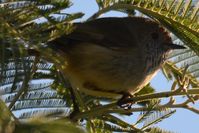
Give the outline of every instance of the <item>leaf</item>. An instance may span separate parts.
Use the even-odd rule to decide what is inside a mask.
[[[29,133],[27,132],[36,133],[40,132],[43,133],[65,133],[67,130],[67,133],[84,133],[85,131],[84,129],[78,126],[73,123],[72,123],[68,120],[62,120],[64,119],[49,121],[47,118],[46,120],[43,116],[42,120],[41,118],[34,119],[36,120],[29,121],[25,123],[21,123],[17,125],[16,125],[14,133]]]
[[[160,101],[161,100],[155,99],[153,100],[152,100],[145,105],[146,107],[147,105],[147,111],[144,111],[140,112],[140,114],[138,119],[135,124],[136,125],[143,122],[149,117],[150,117],[151,114],[155,112],[154,109],[159,105]],[[160,111],[162,111],[162,109],[157,109]]]
[[[174,63],[170,62],[166,62],[165,65],[165,67],[168,67],[172,73],[174,77],[181,76],[183,75],[183,69],[177,67]],[[195,79],[197,78],[192,75],[188,73],[186,73],[186,75],[189,79],[189,83],[193,86],[191,87],[198,87],[199,85],[199,83],[197,79]]]
[[[27,55],[29,54],[26,48],[44,46],[40,42],[45,42],[53,38],[72,30],[70,24],[67,23],[77,18],[82,17],[83,13],[78,13],[70,14],[62,13],[61,10],[66,8],[70,6],[70,2],[67,0],[46,1],[40,0],[37,1],[11,1],[1,2],[0,7],[0,30],[0,43],[1,41],[0,50],[0,88],[1,96],[9,106],[13,112],[20,112],[18,116],[22,119],[32,117],[39,114],[53,112],[53,113],[60,112],[60,110],[64,110],[68,112],[68,109],[65,101],[66,97],[66,93],[63,95],[58,95],[59,92],[52,90],[51,87],[53,80],[57,80],[56,74],[52,69],[53,64],[47,61],[42,59],[33,67],[36,55]],[[41,24],[37,24],[35,20],[42,17],[45,18],[50,22]],[[56,14],[61,16],[52,20],[49,15]],[[52,35],[52,31],[56,31],[57,31],[55,36]],[[66,88],[61,87],[61,92]],[[67,102],[68,106],[72,103]],[[68,98],[66,99],[70,99],[67,93]],[[68,113],[65,114],[63,115],[68,115]],[[44,53],[49,53],[45,51]]]
[[[155,89],[154,88],[150,86],[150,83],[148,84],[142,89],[137,93],[135,95],[137,96],[147,94],[156,92],[155,91]],[[145,105],[150,103],[151,102],[149,99],[148,101],[144,101],[137,103],[140,105],[145,106]]]
[[[146,129],[146,131],[149,130],[149,132],[147,133],[173,133],[175,132],[165,130],[158,127],[152,127],[148,129]]]
[[[169,58],[170,61],[174,64],[180,68],[185,68],[188,64],[188,73],[194,77],[197,78],[199,77],[199,56],[197,56],[197,54],[193,51],[190,49],[188,48],[184,50],[173,51]],[[177,43],[183,45],[183,41],[182,43],[179,39],[175,39],[174,42],[175,43]]]
[[[0,133],[11,133],[14,129],[14,125],[15,125],[12,119],[10,111],[8,109],[2,100],[0,98]]]
[[[134,132],[129,128],[123,128],[119,126],[111,124],[107,122],[99,120],[95,120],[94,124],[95,126],[96,131],[100,133],[104,133],[105,131],[105,133],[118,132],[132,132],[130,131]]]
[[[150,114],[144,122],[144,124],[142,128],[143,129],[145,129],[154,124],[156,124],[161,121],[165,119],[166,118],[170,117],[170,116],[177,111],[173,110],[167,109],[168,110],[161,111],[157,111]]]

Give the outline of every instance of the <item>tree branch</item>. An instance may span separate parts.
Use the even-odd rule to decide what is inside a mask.
[[[75,116],[74,115],[74,119],[83,118],[88,117],[99,116],[103,114],[114,113],[124,113],[122,114],[134,112],[147,111],[148,108],[146,107],[134,108],[127,110],[122,109],[118,109],[117,102],[115,102],[103,106],[97,107],[95,107],[95,108],[85,112],[79,113]],[[132,103],[144,101],[161,98],[166,98],[174,96],[186,96],[187,94],[194,94],[198,97],[197,95],[199,95],[199,88],[194,88],[186,91],[188,92],[182,92],[170,91],[157,93],[151,94],[147,94],[139,96],[138,96],[124,100],[124,104],[127,103]],[[198,114],[199,114],[199,112],[197,109],[187,106],[188,103],[191,102],[188,98],[189,102],[187,101],[181,104],[171,104],[173,103],[169,101],[169,103],[162,105],[158,106],[153,110],[157,110],[161,108],[185,108],[189,110],[193,111]],[[199,98],[194,98],[196,99],[194,100],[198,100]]]

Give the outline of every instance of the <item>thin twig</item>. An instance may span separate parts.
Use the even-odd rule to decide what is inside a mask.
[[[41,57],[37,57],[36,55],[35,60],[33,64],[32,69],[29,74],[25,74],[25,75],[22,85],[21,89],[19,90],[17,94],[9,105],[8,108],[11,109],[14,105],[20,96],[21,96],[25,89],[27,89],[28,85],[29,80],[30,81],[34,74],[37,68],[36,67],[37,64],[40,58]]]
[[[173,96],[180,96],[189,94],[194,94],[199,95],[199,88],[192,88],[194,89],[187,90],[187,93],[185,92],[178,92],[172,91],[162,92],[151,94],[147,94],[135,97],[134,97],[127,99],[124,100],[124,103],[143,101],[154,99],[161,98],[167,98]]]

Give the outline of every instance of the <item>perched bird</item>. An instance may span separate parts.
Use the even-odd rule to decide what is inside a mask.
[[[110,18],[102,18],[82,23],[74,23],[75,28],[73,32],[68,35],[64,35],[48,43],[49,46],[60,56],[64,57],[67,61],[67,65],[64,69],[64,74],[69,80],[72,86],[89,95],[110,98],[118,98],[126,93],[134,94],[147,85],[157,72],[167,57],[170,51],[174,49],[184,49],[184,47],[172,43],[172,41],[167,31],[158,23],[147,18],[135,17],[129,17],[119,18],[114,17]]]

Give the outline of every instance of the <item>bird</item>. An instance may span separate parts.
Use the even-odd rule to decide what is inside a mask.
[[[58,57],[62,57],[66,60],[67,64],[62,71],[69,81],[72,87],[85,94],[98,97],[111,98],[118,99],[127,93],[133,95],[140,91],[143,87],[147,85],[156,74],[163,64],[172,50],[179,49],[183,49],[186,47],[179,45],[173,43],[168,31],[158,22],[148,18],[140,17],[109,17],[105,18],[99,18],[85,22],[73,23],[74,29],[70,34],[63,35],[47,43],[48,46],[54,50]]]

